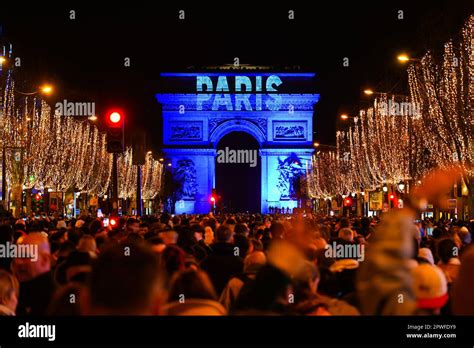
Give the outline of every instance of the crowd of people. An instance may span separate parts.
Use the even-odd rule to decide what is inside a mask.
[[[39,218],[5,219],[0,226],[0,244],[34,246],[38,252],[36,259],[22,257],[0,257],[0,315],[329,315],[474,315],[474,248],[470,248],[474,224],[462,221],[418,221],[403,210],[396,210],[381,217],[336,217],[302,213],[284,214],[169,215],[165,213],[154,216],[121,217],[115,226],[104,226],[103,220],[89,216],[70,219],[40,214]]]

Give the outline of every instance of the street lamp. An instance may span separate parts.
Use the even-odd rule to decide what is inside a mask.
[[[364,92],[364,94],[369,95],[373,95],[375,92],[371,89],[365,89]]]
[[[388,188],[385,184],[382,188],[383,192],[388,192]]]
[[[342,114],[341,113],[340,118],[345,121],[346,120],[352,119],[356,120],[358,118],[356,117],[350,116],[346,114]]]
[[[413,58],[404,53],[397,55],[397,59],[400,63],[404,64],[410,61],[413,61],[418,62],[421,60],[414,58]]]
[[[39,93],[46,95],[49,95],[53,93],[54,89],[53,85],[49,84],[44,84],[40,86],[39,86],[37,90],[32,92],[23,92],[15,89],[15,93],[17,93],[21,95],[30,96],[36,95]]]
[[[54,90],[52,85],[48,84],[45,84],[41,86],[40,89],[41,92],[46,95],[50,95],[53,91]]]
[[[314,142],[313,145],[315,147],[319,147],[320,145],[320,143],[316,142]]]
[[[410,59],[408,55],[406,54],[401,54],[397,56],[398,61],[404,63],[409,61]]]

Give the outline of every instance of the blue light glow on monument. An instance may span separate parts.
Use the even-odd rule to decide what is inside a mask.
[[[293,209],[297,204],[294,195],[294,180],[305,171],[307,163],[311,161],[312,149],[312,121],[314,104],[318,102],[320,95],[309,93],[279,93],[279,89],[289,80],[294,84],[314,78],[315,73],[258,73],[241,71],[237,72],[207,73],[164,73],[160,76],[170,80],[178,80],[195,86],[196,93],[161,93],[156,95],[158,101],[162,106],[164,152],[171,161],[174,175],[181,175],[184,187],[182,197],[175,205],[175,213],[207,213],[210,209],[209,197],[215,185],[215,171],[216,147],[222,137],[234,131],[246,132],[254,137],[260,145],[261,167],[261,212],[267,214],[269,207]]]

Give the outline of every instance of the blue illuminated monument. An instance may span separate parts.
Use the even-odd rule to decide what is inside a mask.
[[[261,213],[267,213],[270,207],[293,209],[297,204],[294,194],[294,179],[304,173],[311,160],[313,135],[312,121],[314,104],[318,102],[319,94],[307,93],[314,81],[315,73],[283,73],[262,71],[210,72],[163,73],[161,76],[167,89],[165,93],[160,93],[155,96],[162,107],[164,152],[172,164],[173,175],[182,183],[182,198],[175,205],[175,213],[208,213],[210,209],[210,196],[215,185],[216,146],[225,135],[236,131],[248,133],[258,141],[260,147],[261,165]]]

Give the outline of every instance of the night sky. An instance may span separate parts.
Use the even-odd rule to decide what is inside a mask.
[[[174,0],[171,5],[138,5],[133,8],[117,2],[107,6],[95,4],[89,7],[69,5],[32,6],[24,4],[22,8],[10,9],[1,4],[0,17],[3,33],[0,38],[3,44],[9,42],[14,45],[14,55],[21,58],[22,66],[17,72],[17,81],[22,88],[31,89],[45,81],[53,82],[59,91],[54,98],[82,101],[95,101],[99,113],[111,106],[122,106],[127,112],[127,128],[140,132],[145,132],[151,149],[159,150],[161,143],[161,123],[160,110],[154,95],[160,90],[159,73],[167,71],[183,71],[187,69],[233,63],[234,57],[239,57],[241,64],[246,64],[278,67],[299,66],[304,70],[316,72],[315,91],[322,96],[315,110],[314,125],[315,139],[325,144],[335,143],[335,130],[345,126],[337,119],[341,112],[355,113],[360,106],[368,105],[369,101],[361,92],[365,87],[397,93],[406,93],[406,69],[395,61],[396,53],[405,52],[419,57],[429,48],[437,50],[448,39],[459,32],[464,21],[474,9],[473,1],[411,1],[313,1],[311,5],[297,5],[293,2],[256,7],[256,2],[229,2],[219,7],[194,3],[191,7]],[[186,20],[178,20],[178,10],[185,10]],[[131,67],[123,67],[124,57],[131,57]],[[288,10],[295,10],[295,20],[288,20]],[[350,67],[342,67],[343,57],[349,57]],[[70,9],[76,10],[76,20],[69,20]],[[397,19],[397,10],[404,10],[404,20]]]

